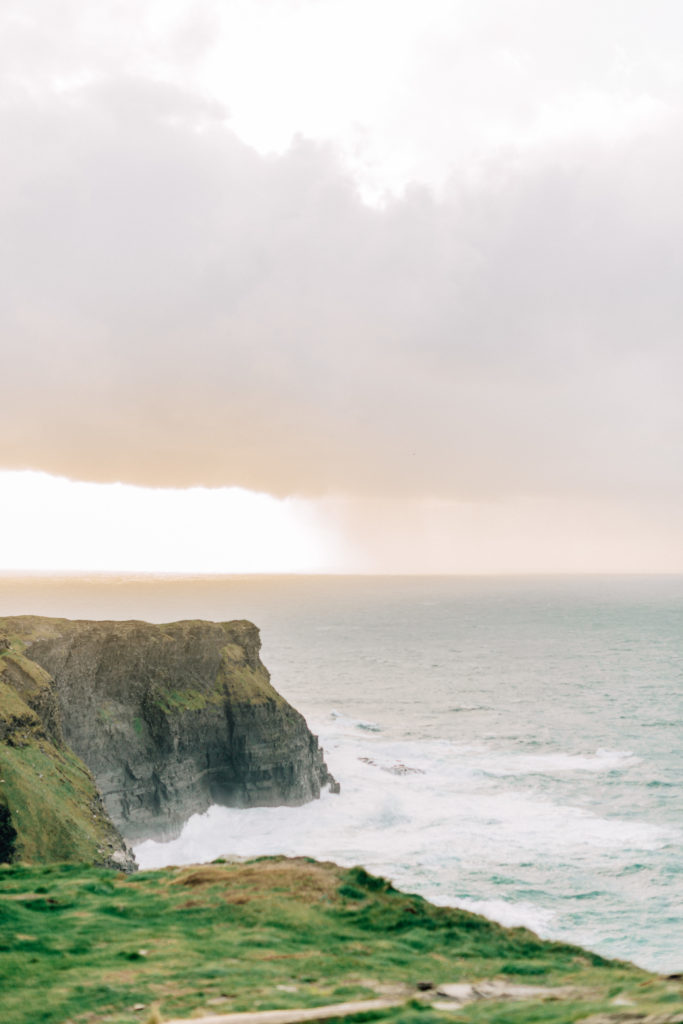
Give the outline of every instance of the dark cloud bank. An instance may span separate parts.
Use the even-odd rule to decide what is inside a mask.
[[[0,107],[4,157],[0,168],[2,395],[0,403],[0,466],[38,469],[82,479],[165,486],[236,485],[277,493],[490,498],[521,493],[681,496],[682,386],[682,134],[680,121],[620,144],[565,147],[527,161],[505,153],[465,186],[456,171],[443,197],[416,187],[381,209],[365,206],[331,150],[300,140],[283,156],[261,157],[231,134],[223,110],[174,88],[141,80],[111,80],[43,99],[15,95]]]

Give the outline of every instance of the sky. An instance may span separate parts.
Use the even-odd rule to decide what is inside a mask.
[[[683,290],[681,286],[683,222],[683,7],[675,0],[514,0],[100,0],[4,0],[0,13],[0,350],[3,384],[0,406],[0,568],[167,571],[516,572],[683,572]]]

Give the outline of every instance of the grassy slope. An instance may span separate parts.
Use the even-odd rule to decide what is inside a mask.
[[[22,746],[0,748],[0,801],[10,808],[14,827],[18,833],[13,858],[31,863],[58,861],[89,862],[105,862],[118,844],[113,828],[103,812],[93,778],[82,763],[66,748],[58,749],[42,736],[24,736]]]
[[[428,980],[437,983],[498,977],[525,983],[576,985],[578,995],[568,1001],[531,1004],[479,1003],[462,1009],[458,1021],[516,1024],[538,1021],[566,1024],[612,1006],[610,1001],[621,992],[644,1008],[671,1013],[681,996],[680,983],[656,978],[629,965],[605,961],[573,946],[543,942],[525,929],[506,929],[465,911],[434,907],[416,896],[404,895],[360,869],[347,870],[310,861],[267,858],[245,864],[214,864],[125,876],[97,868],[57,865],[34,868],[15,866],[0,869],[0,1020],[7,1024],[107,1021],[116,1024],[184,1016],[203,1008],[208,1012],[320,1005],[345,999],[373,997],[381,985]],[[454,1018],[416,1003],[382,1014],[381,1019],[429,1024]],[[139,1002],[146,1005],[141,1013],[132,1009]]]
[[[31,863],[62,861],[105,863],[121,841],[104,811],[93,777],[86,767],[66,746],[58,745],[46,733],[42,722],[15,689],[17,667],[23,671],[25,690],[34,682],[33,691],[45,683],[41,676],[31,680],[27,674],[26,664],[41,672],[39,667],[19,657],[5,653],[0,658],[0,737],[5,737],[6,742],[0,742],[0,805],[10,817],[13,829],[17,832],[10,858]]]

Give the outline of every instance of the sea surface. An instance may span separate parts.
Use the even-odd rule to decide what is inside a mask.
[[[324,746],[329,766],[342,791],[300,808],[212,809],[189,820],[180,838],[167,844],[145,842],[135,850],[142,868],[204,860],[222,855],[305,854],[347,865],[360,864],[437,903],[463,906],[508,924],[526,924],[544,937],[568,940],[664,973],[683,970],[683,577],[305,577],[0,576],[0,614],[34,613],[86,618],[142,618],[159,623],[182,618],[251,619],[261,627],[264,659],[277,689],[302,711]]]

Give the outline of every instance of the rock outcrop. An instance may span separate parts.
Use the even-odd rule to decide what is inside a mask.
[[[74,621],[23,616],[0,620],[0,630],[10,651],[3,658],[18,657],[34,666],[33,675],[43,672],[41,695],[34,695],[32,708],[56,743],[64,741],[94,774],[110,818],[128,841],[173,838],[191,814],[203,811],[213,803],[234,806],[300,804],[320,796],[321,787],[333,783],[323,759],[323,753],[302,716],[275,691],[259,656],[260,640],[257,628],[247,621],[223,622],[187,621],[155,626],[141,621],[115,622]]]
[[[52,680],[46,671],[0,641],[0,863],[22,860],[35,863],[54,861],[86,862],[131,871],[136,867],[132,853],[107,814],[92,774],[63,742],[60,713]]]

